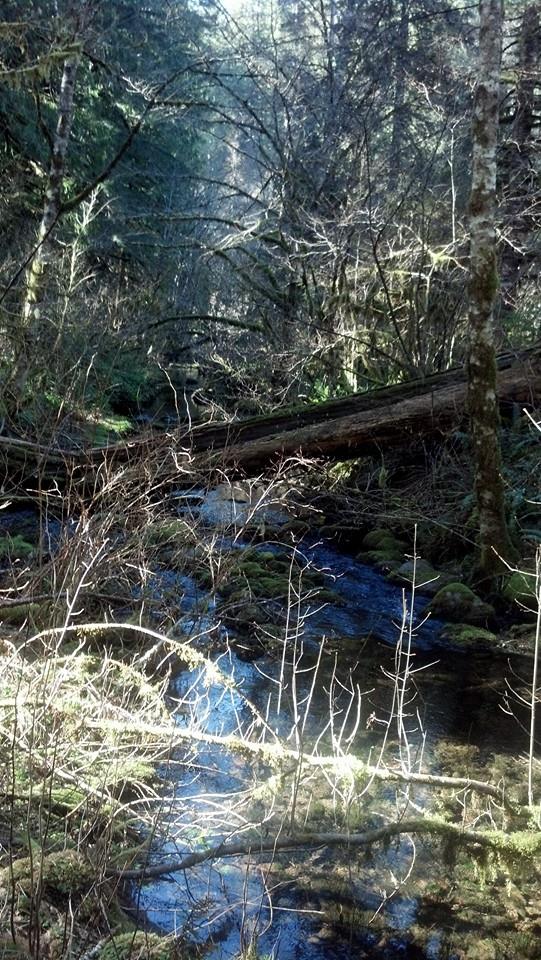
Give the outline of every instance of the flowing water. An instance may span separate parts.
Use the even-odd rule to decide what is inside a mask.
[[[212,656],[223,676],[231,677],[234,683],[217,682],[204,670],[180,670],[171,682],[170,703],[178,725],[209,734],[246,736],[271,743],[276,734],[289,748],[322,754],[351,753],[375,764],[385,742],[385,758],[415,770],[438,771],[438,746],[443,741],[478,746],[483,756],[523,747],[515,721],[500,709],[504,682],[501,660],[450,649],[439,640],[443,624],[426,617],[426,597],[408,598],[378,572],[334,548],[330,543],[313,539],[293,548],[309,565],[325,573],[338,601],[321,605],[315,597],[290,612],[287,645],[276,639],[263,656],[246,656],[251,637],[220,625],[220,600],[212,600],[201,615],[201,590],[192,578],[166,570],[155,575],[156,597],[162,588],[178,593],[183,632],[219,636]],[[256,943],[258,955],[295,960],[338,960],[352,958],[448,960],[459,956],[447,947],[443,929],[436,923],[416,937],[421,921],[419,892],[445,871],[437,848],[404,837],[384,849],[364,850],[322,847],[214,860],[134,886],[131,893],[139,919],[166,933],[174,932],[203,948],[206,957],[237,958],[240,948]],[[261,789],[274,772],[267,764],[210,743],[190,753],[178,749],[160,771],[164,787],[151,859],[155,862],[225,841],[258,835],[303,831],[306,816],[313,830],[343,829],[345,807],[352,832],[383,825],[403,814],[407,798],[393,785],[371,785],[359,802],[347,782],[316,772],[298,787],[292,769],[272,791]],[[243,547],[237,531],[246,519],[247,508],[212,497],[178,495],[177,513],[197,515],[210,529],[221,526],[219,545],[225,552]],[[398,641],[407,649],[411,625],[411,680],[407,688],[415,697],[407,706],[403,730],[396,721],[396,661]],[[418,788],[407,799],[429,810],[432,798],[427,788]],[[264,548],[288,553],[292,548],[277,545],[277,533]],[[59,531],[53,525],[47,533],[53,549]],[[285,519],[276,511],[266,517],[267,524]],[[18,514],[28,526],[34,521],[30,514]],[[254,723],[256,712],[265,724]]]
[[[334,549],[329,543],[312,541],[297,547],[309,563],[327,574],[340,602],[307,605],[287,644],[255,659],[245,657],[246,640],[237,646],[221,627],[221,649],[213,655],[221,671],[235,681],[229,687],[210,681],[204,670],[183,670],[174,677],[170,692],[179,725],[189,725],[204,733],[261,736],[261,729],[254,726],[254,707],[268,724],[265,740],[276,734],[290,747],[327,753],[342,750],[375,763],[385,738],[386,754],[412,768],[437,772],[437,746],[443,741],[480,746],[483,755],[516,746],[517,726],[500,708],[503,681],[501,666],[488,658],[448,649],[439,639],[443,624],[425,617],[426,598],[417,597],[411,614],[404,593],[375,570]],[[442,873],[438,850],[404,837],[384,850],[364,851],[322,848],[226,858],[141,884],[132,894],[140,913],[157,929],[178,934],[204,946],[206,957],[237,958],[240,947],[257,942],[258,956],[312,960],[353,957],[442,959],[454,957],[437,926],[424,936],[422,949],[413,941],[412,928],[419,923],[417,889]],[[155,862],[242,836],[256,824],[261,835],[289,829],[292,805],[298,803],[292,830],[302,831],[307,802],[317,829],[332,830],[346,804],[357,818],[350,828],[361,830],[393,820],[405,809],[394,786],[373,786],[359,804],[352,803],[346,786],[318,774],[294,796],[293,777],[286,777],[271,801],[259,788],[272,770],[243,756],[210,744],[189,761],[182,750],[161,770],[166,786],[159,827],[167,838],[155,843],[152,855]],[[405,733],[393,717],[397,643],[408,644],[409,629],[404,620],[412,626],[411,685],[414,700],[406,707]],[[196,584],[183,577],[186,633],[202,626],[189,612],[198,595]],[[431,807],[428,789],[418,788],[410,797],[418,807]],[[216,504],[203,504],[207,522],[216,522]],[[219,613],[219,604],[207,614],[204,626],[208,629]],[[222,541],[223,550],[243,546],[231,537]]]

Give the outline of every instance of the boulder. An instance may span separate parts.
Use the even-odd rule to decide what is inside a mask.
[[[392,533],[382,528],[376,528],[365,536],[362,542],[365,549],[357,555],[357,560],[374,565],[385,572],[396,569],[404,560],[404,554],[408,546],[402,541],[394,537]]]
[[[383,549],[383,545],[394,544],[400,551],[402,555],[407,548],[407,544],[395,537],[393,533],[387,529],[383,528],[376,528],[365,535],[362,541],[362,545],[367,551]]]
[[[464,624],[482,625],[495,616],[494,608],[480,599],[469,587],[459,582],[452,582],[440,589],[434,596],[429,605],[429,610],[436,618]]]
[[[414,565],[413,559],[408,559],[388,575],[392,582],[402,585],[406,584],[412,586],[415,577],[415,586],[416,592],[430,596],[434,596],[445,586],[453,582],[451,574],[442,573],[435,570],[428,561],[418,558]]]
[[[504,599],[511,603],[524,607],[533,612],[537,610],[536,583],[536,575],[532,573],[516,571],[506,577],[503,592]]]
[[[447,625],[442,631],[439,639],[448,642],[451,646],[455,646],[464,649],[493,649],[497,647],[498,643],[498,637],[490,631],[484,628],[470,624],[458,623]]]

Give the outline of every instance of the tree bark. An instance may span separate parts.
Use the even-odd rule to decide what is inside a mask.
[[[381,842],[387,843],[392,839],[408,834],[452,840],[467,847],[474,846],[528,862],[535,862],[541,848],[541,837],[536,830],[527,835],[520,832],[507,834],[497,829],[481,830],[446,821],[442,817],[421,815],[413,819],[406,819],[357,833],[349,832],[308,833],[223,843],[160,862],[147,861],[144,865],[133,868],[106,868],[106,876],[126,880],[140,880],[160,877],[186,870],[204,862],[221,859],[228,856],[253,856],[269,853],[273,855],[282,850],[331,846],[342,846],[349,848],[369,846]]]
[[[528,276],[535,277],[538,272],[539,260],[535,238],[539,225],[539,213],[536,198],[536,181],[537,177],[535,161],[536,141],[535,95],[541,51],[541,32],[539,4],[527,5],[522,16],[519,41],[518,76],[515,97],[515,112],[509,137],[504,146],[502,162],[502,186],[504,222],[504,241],[501,260],[501,319],[512,323],[521,283]],[[507,324],[502,322],[502,343]]]
[[[499,414],[496,390],[496,358],[494,328],[494,305],[498,290],[496,238],[496,187],[503,7],[502,0],[480,0],[479,70],[474,99],[473,132],[473,155],[470,209],[470,247],[468,389],[468,399],[474,455],[476,495],[479,518],[479,574],[489,579],[500,571],[505,561],[515,560],[515,551],[511,542],[506,522],[499,433]]]
[[[333,420],[321,419],[312,425],[272,434],[272,421],[267,424],[267,434],[260,439],[248,441],[246,433],[239,442],[234,441],[218,450],[218,445],[214,443],[215,452],[210,464],[216,460],[234,470],[254,474],[275,460],[297,456],[347,460],[362,455],[381,455],[381,448],[407,447],[421,438],[437,437],[458,427],[464,419],[466,408],[466,384],[459,381],[403,399],[398,395],[393,401],[363,412],[352,412]],[[499,378],[500,399],[507,398],[512,402],[528,402],[541,386],[541,366],[537,364],[530,370],[523,369],[520,375],[515,368],[504,371]],[[208,449],[210,438],[203,433],[195,440],[195,450]]]
[[[62,196],[65,173],[66,159],[74,112],[74,96],[77,73],[80,61],[80,54],[74,54],[65,60],[61,84],[57,122],[52,151],[45,202],[39,229],[36,252],[29,266],[27,274],[25,297],[23,308],[23,322],[26,329],[33,319],[38,320],[41,314],[41,303],[43,292],[43,280],[50,249],[50,236],[62,210]]]
[[[400,11],[400,19],[398,29],[395,65],[396,72],[390,152],[388,188],[391,193],[395,192],[398,188],[402,167],[402,156],[404,135],[406,126],[405,112],[406,98],[406,67],[409,43],[409,17],[407,0],[401,0]]]

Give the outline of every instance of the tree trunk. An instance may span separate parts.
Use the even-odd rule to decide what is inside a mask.
[[[480,0],[479,74],[474,98],[472,179],[470,209],[470,249],[468,389],[468,399],[474,455],[476,493],[479,518],[479,573],[489,579],[502,569],[503,562],[514,560],[515,554],[506,523],[499,434],[499,415],[496,391],[496,357],[494,337],[494,306],[498,288],[495,217],[500,75],[501,68],[503,7],[502,0]]]
[[[9,473],[30,474],[38,466],[41,474],[50,473],[59,477],[77,467],[90,479],[105,461],[118,464],[153,457],[162,460],[164,473],[178,474],[178,451],[188,450],[194,457],[186,460],[187,468],[195,470],[216,466],[221,470],[225,463],[232,472],[255,473],[281,458],[298,456],[349,459],[366,454],[381,454],[381,447],[407,447],[421,438],[436,437],[461,425],[466,417],[467,377],[462,367],[441,374],[335,400],[282,411],[244,421],[181,427],[173,434],[152,432],[101,448],[83,450],[54,448],[0,435],[0,461],[5,458]],[[498,394],[501,404],[531,404],[541,393],[541,344],[517,355],[507,354],[498,358]]]
[[[405,111],[406,95],[406,74],[409,45],[409,17],[407,0],[402,0],[400,8],[400,20],[398,28],[396,58],[395,65],[396,71],[390,151],[388,189],[392,194],[397,190],[402,169],[402,156],[404,135],[406,127]]]
[[[535,238],[539,225],[538,205],[535,201],[537,175],[535,162],[536,142],[535,91],[537,82],[541,49],[541,32],[539,8],[538,4],[530,4],[525,8],[521,22],[518,64],[518,75],[515,99],[515,112],[510,134],[505,145],[502,162],[502,193],[504,200],[505,229],[501,263],[501,298],[502,332],[505,336],[505,317],[511,319],[517,307],[517,298],[521,282],[529,276],[537,276],[539,263]]]
[[[58,110],[58,116],[52,151],[44,208],[38,234],[36,251],[28,268],[23,313],[24,328],[27,328],[33,319],[39,320],[42,312],[41,305],[44,288],[44,275],[48,258],[50,254],[50,237],[61,211],[63,186],[65,174],[66,156],[73,119],[75,86],[78,67],[80,62],[80,54],[74,54],[64,62]]]

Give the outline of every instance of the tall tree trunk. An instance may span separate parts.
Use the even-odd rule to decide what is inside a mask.
[[[73,54],[64,63],[59,100],[57,124],[52,147],[52,153],[43,212],[38,233],[36,251],[27,270],[25,298],[23,308],[23,322],[26,329],[33,319],[39,319],[44,288],[44,277],[47,261],[50,255],[50,238],[61,211],[63,186],[64,182],[67,151],[74,114],[74,95],[77,72],[80,61],[80,54]]]
[[[502,560],[511,560],[516,555],[509,536],[505,515],[499,432],[499,416],[496,393],[496,372],[494,330],[494,306],[498,288],[495,216],[500,77],[501,68],[503,5],[502,0],[481,0],[478,80],[474,98],[472,179],[470,209],[470,254],[468,388],[468,399],[474,455],[476,489],[479,520],[479,572],[489,578],[502,569]]]
[[[539,3],[527,5],[522,16],[519,41],[518,74],[516,90],[515,113],[509,137],[506,144],[502,165],[502,193],[504,200],[505,226],[505,243],[503,247],[501,263],[501,318],[514,314],[520,285],[527,275],[536,276],[539,271],[539,259],[534,238],[539,228],[538,206],[535,201],[537,175],[534,154],[537,150],[536,141],[535,95],[541,52],[541,33]]]
[[[397,45],[395,61],[396,76],[394,94],[391,142],[390,147],[388,189],[392,194],[397,190],[402,169],[402,154],[406,120],[404,113],[406,100],[406,80],[407,62],[409,47],[409,17],[407,0],[401,0],[400,17],[397,34]]]

